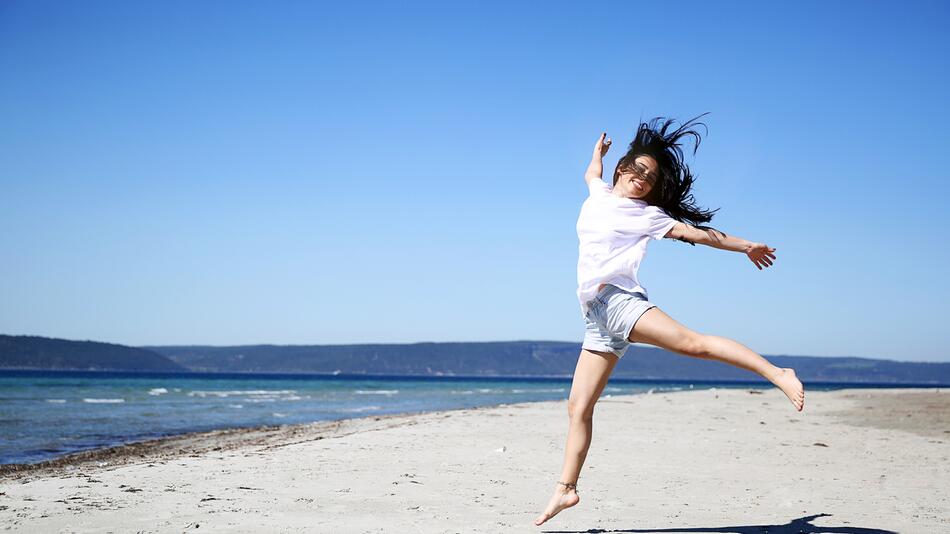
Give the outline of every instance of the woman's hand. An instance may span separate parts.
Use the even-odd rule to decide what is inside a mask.
[[[746,253],[749,258],[756,266],[760,271],[763,267],[767,267],[771,266],[776,257],[773,253],[777,250],[762,243],[752,243],[747,249]]]
[[[602,133],[602,134],[597,141],[594,148],[594,154],[602,158],[605,156],[608,151],[612,141],[608,138],[606,138],[606,133]]]

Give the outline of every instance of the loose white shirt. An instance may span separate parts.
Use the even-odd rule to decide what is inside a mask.
[[[649,238],[660,239],[678,222],[658,207],[650,205],[645,201],[617,196],[602,179],[591,179],[589,185],[590,194],[582,206],[576,227],[579,240],[579,257],[577,269],[578,288],[577,293],[583,316],[587,314],[587,302],[593,299],[601,284],[611,284],[629,291],[648,294],[638,279],[638,269],[645,255]]]

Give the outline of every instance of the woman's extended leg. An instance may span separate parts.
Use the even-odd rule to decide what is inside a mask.
[[[575,484],[587,455],[592,436],[592,420],[594,407],[608,381],[609,377],[619,358],[610,352],[591,351],[584,349],[580,354],[574,374],[568,405],[569,427],[563,467],[559,481],[571,484]],[[554,493],[545,510],[535,521],[535,525],[540,525],[564,509],[576,505],[579,501],[576,490],[557,483]]]
[[[755,352],[741,344],[728,338],[697,333],[681,325],[658,308],[654,307],[644,312],[629,335],[628,340],[632,342],[648,343],[677,353],[693,357],[720,361],[758,373],[781,389],[788,397],[798,411],[802,411],[804,404],[804,388],[797,378],[793,369],[777,367]]]

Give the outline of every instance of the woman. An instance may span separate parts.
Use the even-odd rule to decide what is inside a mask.
[[[534,522],[539,526],[562,510],[578,503],[576,483],[591,442],[593,409],[612,371],[631,343],[645,343],[691,357],[716,360],[758,373],[781,389],[799,412],[804,408],[804,389],[793,369],[776,367],[754,351],[730,339],[697,333],[681,325],[647,300],[647,292],[639,283],[637,273],[650,238],[669,238],[745,254],[758,269],[771,266],[776,257],[774,248],[725,234],[702,224],[711,221],[713,212],[697,207],[690,192],[694,178],[684,160],[680,142],[686,136],[694,139],[694,154],[702,138],[695,129],[698,117],[673,130],[673,120],[658,118],[640,125],[627,153],[619,161],[613,175],[613,188],[602,181],[602,159],[612,143],[603,133],[597,141],[591,162],[584,177],[591,194],[583,204],[577,225],[580,243],[578,269],[578,298],[586,323],[586,334],[574,375],[568,403],[569,427],[563,470],[547,508]]]

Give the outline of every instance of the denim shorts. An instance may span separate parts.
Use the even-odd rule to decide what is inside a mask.
[[[621,358],[631,344],[628,340],[629,335],[636,323],[644,312],[656,306],[648,301],[644,294],[625,290],[613,285],[607,284],[601,288],[593,300],[588,302],[588,311],[586,315],[586,330],[582,348],[602,352],[611,352]]]

